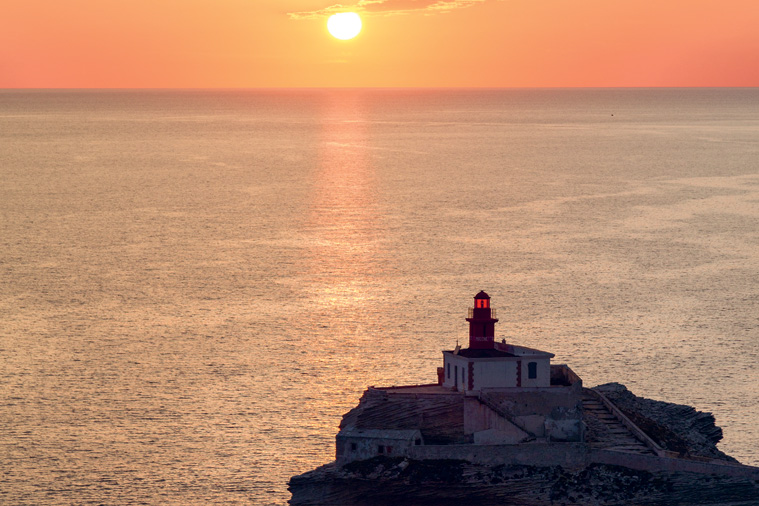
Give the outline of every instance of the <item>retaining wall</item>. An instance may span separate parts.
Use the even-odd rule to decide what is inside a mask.
[[[459,459],[482,465],[528,465],[546,467],[559,465],[567,469],[580,469],[592,463],[622,466],[637,470],[653,472],[685,472],[701,474],[751,478],[759,481],[759,468],[726,463],[701,462],[682,459],[666,458],[605,450],[591,450],[583,443],[529,443],[518,445],[435,445],[415,446],[409,449],[409,456],[414,459]]]
[[[416,446],[410,449],[410,456],[415,459],[457,459],[466,460],[473,463],[491,466],[505,464],[527,465],[548,467],[558,465],[570,469],[584,467],[588,461],[588,447],[582,443],[530,443],[521,445],[432,445]]]
[[[617,465],[639,470],[654,472],[688,472],[702,474],[712,474],[724,476],[745,477],[759,479],[759,468],[725,463],[691,461],[686,459],[662,458],[654,456],[641,455],[605,450],[592,450],[589,455],[591,463]]]

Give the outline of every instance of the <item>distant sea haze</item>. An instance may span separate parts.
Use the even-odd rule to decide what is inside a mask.
[[[498,313],[495,338],[556,353],[555,363],[568,363],[588,386],[619,380],[640,396],[688,404],[714,413],[726,436],[719,448],[747,464],[759,464],[759,89],[591,89],[581,90],[58,91],[0,91],[0,272],[0,378],[3,394],[0,403],[0,504],[286,504],[288,478],[332,460],[339,417],[356,404],[367,385],[434,383],[443,351],[467,340],[467,310],[478,290],[487,290]]]

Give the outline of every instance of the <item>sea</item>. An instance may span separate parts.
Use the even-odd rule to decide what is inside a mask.
[[[486,290],[499,314],[495,338],[555,353],[554,363],[567,363],[589,386],[618,381],[640,396],[684,404],[713,413],[725,434],[719,448],[746,464],[759,465],[759,89],[298,89],[290,90],[0,90],[0,503],[10,505],[287,504],[287,479],[333,460],[337,425],[367,387],[433,383],[445,349],[468,342],[467,312],[477,291]]]

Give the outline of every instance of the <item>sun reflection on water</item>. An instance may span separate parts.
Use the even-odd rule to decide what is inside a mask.
[[[354,306],[367,299],[367,285],[371,284],[372,275],[377,269],[377,250],[380,239],[375,192],[376,181],[368,151],[366,113],[363,95],[357,91],[331,93],[325,97],[317,166],[313,175],[313,191],[305,227],[309,239],[306,253],[308,266],[307,273],[311,294],[319,306],[328,307],[349,302]]]

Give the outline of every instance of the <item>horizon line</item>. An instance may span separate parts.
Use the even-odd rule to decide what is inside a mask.
[[[741,89],[759,89],[759,85],[753,86],[272,86],[250,87],[0,87],[0,92],[5,91],[167,91],[171,90],[180,91],[273,91],[286,90],[549,90],[592,89]]]

